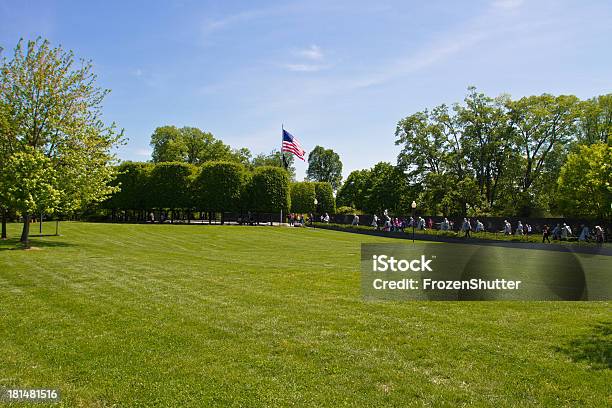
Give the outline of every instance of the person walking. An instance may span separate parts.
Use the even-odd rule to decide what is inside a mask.
[[[551,242],[549,238],[550,232],[549,226],[545,224],[542,230],[542,243],[545,243],[546,240],[549,244]]]
[[[374,214],[373,217],[371,225],[375,230],[378,230],[378,218],[376,214]]]
[[[507,220],[504,220],[504,234],[506,235],[510,235],[512,234],[511,225]]]
[[[553,240],[559,240],[560,238],[561,231],[560,224],[557,223],[555,227],[552,230],[552,236]]]
[[[595,226],[595,238],[597,243],[599,244],[603,244],[604,240],[604,232],[602,227],[598,225],[599,226]]]
[[[468,219],[466,218],[463,219],[462,231],[464,232],[464,236],[465,238],[469,238],[471,237],[470,232],[472,228],[470,223]]]
[[[449,229],[449,222],[447,218],[445,217],[443,221],[440,225],[440,229],[443,231],[448,231]]]
[[[589,235],[590,231],[587,225],[582,225],[582,229],[579,237],[579,241],[587,242],[589,239]]]
[[[563,225],[561,229],[561,240],[567,240],[572,234],[571,228],[565,223],[563,223]]]
[[[521,222],[522,221],[518,221],[517,226],[517,228],[515,232],[516,235],[523,235],[523,226]]]

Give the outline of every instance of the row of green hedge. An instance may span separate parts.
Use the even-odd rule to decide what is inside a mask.
[[[233,212],[249,210],[259,212],[294,212],[298,213],[321,212],[334,212],[336,204],[330,183],[306,182],[290,183],[288,172],[278,167],[258,167],[252,172],[239,163],[227,162],[208,162],[201,166],[175,162],[157,164],[136,162],[124,162],[119,167],[119,174],[115,182],[121,189],[104,203],[104,207],[112,209],[148,210],[153,209],[185,209],[190,208],[204,211]],[[315,209],[314,203],[315,196],[319,202]]]

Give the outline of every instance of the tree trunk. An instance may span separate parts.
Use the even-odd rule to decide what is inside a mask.
[[[25,248],[29,248],[29,237],[30,219],[30,215],[26,213],[24,216],[24,221],[22,233],[20,240],[20,242],[24,244]]]
[[[3,209],[2,208],[1,215],[2,219],[1,221],[2,225],[1,230],[1,238],[2,240],[6,240],[7,238],[7,210]]]

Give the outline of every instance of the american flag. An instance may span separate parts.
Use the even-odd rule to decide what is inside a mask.
[[[305,161],[304,157],[305,151],[301,146],[298,140],[287,131],[283,130],[283,136],[281,152],[289,152],[295,155],[303,161]]]

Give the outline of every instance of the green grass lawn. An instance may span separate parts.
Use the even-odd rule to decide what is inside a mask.
[[[361,242],[393,242],[397,240],[331,231],[269,227],[138,225],[62,223],[60,237],[34,238],[32,251],[10,250],[16,241],[0,242],[0,387],[31,387],[60,388],[62,395],[60,406],[298,406],[495,406],[606,407],[612,404],[611,373],[612,321],[609,302],[363,302],[360,289],[359,254]],[[9,233],[16,237],[19,226],[10,224]]]

